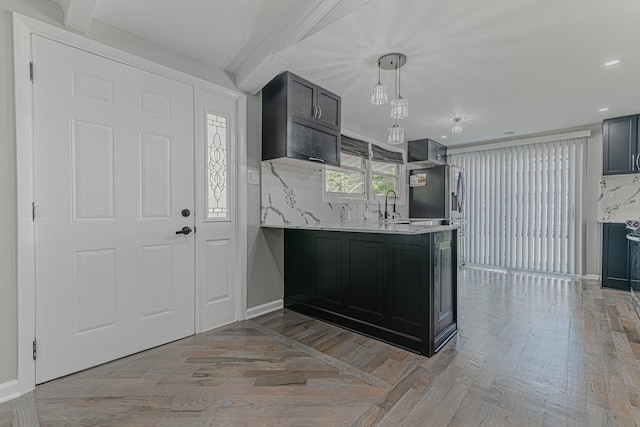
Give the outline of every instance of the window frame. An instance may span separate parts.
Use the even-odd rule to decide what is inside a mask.
[[[373,171],[372,164],[372,145],[376,145],[381,148],[385,148],[371,142],[364,141],[369,145],[369,154],[368,158],[362,158],[364,165],[364,169],[354,168],[346,166],[326,166],[322,171],[322,202],[361,203],[365,202],[372,203],[384,201],[385,195],[373,195],[373,174],[377,175],[395,178],[396,205],[406,205],[405,194],[406,189],[404,185],[406,172],[406,163],[388,163],[396,167],[397,175],[391,175]],[[365,191],[364,195],[357,195],[346,193],[338,193],[326,191],[326,169],[335,171],[358,172],[364,171]],[[382,162],[377,161],[377,163],[386,163]]]
[[[368,166],[368,159],[362,157],[363,168],[358,168],[346,166],[326,166],[322,171],[322,200],[330,202],[333,201],[364,201],[368,200],[369,188],[367,181],[369,164]],[[355,172],[364,175],[364,194],[330,192],[326,190],[327,169],[328,170],[339,172]]]
[[[395,180],[394,189],[397,199],[402,200],[401,195],[403,192],[403,188],[398,188],[403,186],[398,185],[402,180],[402,171],[404,164],[392,163],[387,163],[394,166],[396,170],[396,174],[389,174],[381,172],[374,172],[373,168],[373,164],[374,160],[369,160],[369,165],[370,171],[369,182],[371,189],[371,196],[372,200],[384,199],[386,195],[373,194],[373,177],[374,175],[392,178]],[[376,163],[384,163],[386,162],[382,162],[376,161]],[[399,202],[396,204],[404,204]]]

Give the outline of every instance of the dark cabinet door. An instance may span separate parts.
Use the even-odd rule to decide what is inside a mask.
[[[287,100],[288,104],[288,114],[304,119],[315,121],[316,108],[315,101],[317,86],[295,75],[290,74]]]
[[[289,142],[287,148],[287,157],[309,160],[325,164],[339,166],[340,140],[340,134],[329,131],[324,131],[310,126],[308,122],[292,116],[288,116],[290,133],[288,138]]]
[[[313,296],[313,275],[310,273],[314,266],[314,244],[312,234],[307,232],[285,232],[284,253],[285,251],[285,294],[300,301],[310,301]]]
[[[638,160],[638,116],[634,115],[604,120],[603,125],[603,175],[640,173],[640,160]]]
[[[624,224],[618,223],[604,223],[603,228],[602,265],[602,287],[630,290],[629,263],[629,246],[626,237],[627,231]]]
[[[351,312],[357,312],[357,316],[367,321],[380,322],[384,314],[385,299],[384,258],[384,239],[379,238],[363,236],[359,238],[351,238],[347,241],[348,249],[346,260],[348,264],[346,282],[348,283],[346,301]]]
[[[315,291],[314,295],[319,306],[334,309],[342,305],[342,282],[341,278],[342,264],[342,239],[338,237],[322,234],[314,236],[314,253],[315,253],[313,278]]]
[[[339,131],[341,127],[340,117],[341,119],[341,98],[338,96],[322,88],[318,87],[316,97],[316,104],[318,109],[316,115],[318,123],[331,129]]]
[[[628,241],[629,263],[629,269],[630,287],[636,292],[640,292],[640,241],[635,241],[631,240],[633,241]]]
[[[424,322],[428,307],[429,296],[428,285],[424,280],[430,268],[428,253],[422,243],[421,236],[390,236],[388,240],[389,262],[389,276],[388,285],[390,293],[388,304],[388,315],[391,326],[399,330],[407,331],[416,336],[422,337],[424,329],[428,326]]]
[[[457,300],[456,285],[457,263],[454,242],[455,233],[451,231],[445,231],[432,234],[433,238],[432,263],[433,284],[432,289],[433,340],[434,352],[450,335],[450,329],[455,329],[457,316],[456,314]]]

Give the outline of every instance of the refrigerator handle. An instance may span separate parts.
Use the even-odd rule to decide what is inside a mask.
[[[457,194],[458,210],[462,215],[464,207],[465,191],[465,186],[464,181],[463,174],[460,172],[458,176],[457,189]]]

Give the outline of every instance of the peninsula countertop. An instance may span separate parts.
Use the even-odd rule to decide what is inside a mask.
[[[351,232],[374,233],[415,235],[450,230],[459,228],[459,225],[425,225],[424,223],[390,222],[389,223],[374,221],[362,221],[360,222],[351,222],[343,224],[338,224],[318,223],[301,225],[299,224],[261,224],[261,227],[287,229],[302,229],[313,230]]]

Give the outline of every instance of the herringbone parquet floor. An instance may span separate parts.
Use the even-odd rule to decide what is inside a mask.
[[[0,425],[55,426],[429,426],[640,426],[640,321],[632,308],[628,293],[602,289],[593,281],[463,268],[459,290],[459,334],[438,354],[429,359],[287,310],[200,334],[39,386],[35,392],[0,406]]]

